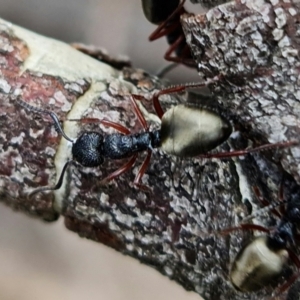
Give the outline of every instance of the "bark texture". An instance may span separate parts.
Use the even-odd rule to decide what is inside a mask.
[[[214,86],[210,87],[216,101],[233,114],[236,124],[243,136],[248,136],[252,141],[261,140],[272,142],[283,140],[298,139],[299,133],[299,14],[300,1],[266,1],[262,0],[252,1],[243,0],[231,2],[215,7],[203,15],[191,16],[182,16],[182,23],[186,38],[198,67],[199,75],[205,78],[211,78],[217,75],[221,75],[221,80]],[[299,146],[281,151],[281,155],[272,161],[286,174],[279,175],[290,178],[284,185],[286,199],[299,198],[299,189],[296,183],[300,183],[299,170]],[[271,165],[267,165],[257,156],[253,156],[255,163],[245,164],[242,160],[242,167],[253,186],[261,183],[260,189],[265,190],[264,195],[272,201],[276,201],[277,195],[271,193],[279,187],[275,183]],[[290,295],[287,299],[294,299]],[[293,178],[294,182],[289,180]]]
[[[141,154],[134,168],[108,185],[101,185],[99,180],[115,170],[127,161],[108,161],[99,168],[84,168],[75,164],[69,168],[61,189],[53,193],[38,193],[32,200],[27,193],[40,186],[54,185],[64,164],[71,156],[71,143],[58,136],[49,117],[25,110],[15,102],[16,95],[21,95],[23,100],[31,105],[54,111],[64,123],[64,130],[72,138],[76,138],[82,131],[93,130],[109,133],[113,131],[94,123],[87,124],[67,120],[87,117],[111,120],[122,124],[134,132],[142,130],[127,95],[133,92],[149,96],[163,85],[160,81],[141,70],[126,68],[118,70],[95,60],[62,43],[42,37],[1,20],[0,49],[0,127],[0,200],[11,207],[47,221],[54,221],[60,214],[64,217],[66,227],[82,236],[102,243],[153,267],[188,290],[194,290],[206,299],[264,299],[274,289],[270,286],[258,293],[239,293],[229,284],[228,275],[232,260],[241,247],[243,241],[250,236],[249,232],[236,232],[226,235],[214,234],[215,230],[234,226],[258,204],[251,190],[252,185],[258,186],[267,200],[276,199],[280,182],[284,183],[285,196],[296,195],[299,190],[294,177],[298,179],[295,153],[297,148],[260,153],[240,159],[222,161],[218,159],[203,160],[197,159],[182,160],[155,149],[150,164],[142,183],[150,187],[153,193],[145,193],[134,188],[132,182],[145,156]],[[233,135],[229,142],[218,149],[244,148],[251,143],[259,144],[298,137],[299,125],[290,126],[287,122],[297,122],[298,116],[296,109],[298,102],[296,97],[275,98],[263,93],[263,87],[274,77],[269,73],[271,58],[263,60],[267,71],[261,72],[261,68],[252,68],[250,74],[239,73],[241,63],[214,62],[212,70],[208,67],[215,57],[207,47],[202,46],[201,29],[214,31],[213,22],[206,22],[216,12],[223,17],[224,9],[219,11],[215,9],[202,16],[183,19],[183,25],[201,72],[208,77],[221,73],[225,76],[217,83],[209,86],[215,98],[214,104],[233,120],[240,133]],[[141,108],[152,129],[159,128],[160,124],[149,100]],[[292,63],[286,58],[288,65],[279,85],[286,95],[295,82],[287,87],[285,77],[292,66],[297,70],[297,56],[293,55]],[[163,96],[164,109],[186,101],[186,96]],[[271,220],[268,215],[258,220],[265,225]],[[194,95],[199,103],[207,103],[207,99]],[[229,3],[233,9],[239,9],[242,3]],[[248,9],[248,15],[258,15],[257,10]],[[201,55],[197,51],[198,43],[201,47]],[[212,41],[208,44],[217,49]],[[256,97],[253,105],[251,95]],[[274,83],[281,78],[278,74]],[[229,19],[224,17],[223,24]]]

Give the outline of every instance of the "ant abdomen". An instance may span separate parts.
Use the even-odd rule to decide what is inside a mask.
[[[180,2],[180,0],[163,0],[165,1],[157,0],[142,0],[142,6],[144,14],[148,21],[154,24],[158,24],[166,20],[171,14],[171,13],[175,11],[178,6]]]
[[[232,132],[232,127],[229,121],[212,111],[204,109],[198,106],[178,105],[165,112],[162,118],[161,133],[161,149],[170,154],[182,157],[194,157],[208,152],[227,140]]]

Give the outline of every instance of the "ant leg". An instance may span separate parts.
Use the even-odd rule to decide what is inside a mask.
[[[179,27],[179,29],[181,25],[179,19],[180,21],[180,15],[186,12],[183,7],[184,4],[186,0],[182,0],[182,1],[179,5],[165,21],[163,21],[149,37],[149,41],[153,41],[160,38],[161,37],[167,35]],[[178,23],[173,24],[168,26],[168,24],[177,14],[178,16]]]
[[[83,123],[99,123],[104,125],[104,126],[113,128],[125,135],[129,135],[131,133],[129,129],[118,123],[110,121],[105,119],[101,120],[97,118],[85,118],[81,119],[67,119],[70,121],[75,121]]]
[[[62,185],[64,177],[64,175],[66,171],[68,166],[72,163],[73,163],[73,160],[71,160],[66,162],[63,168],[58,181],[55,186],[51,187],[47,186],[47,187],[38,188],[33,191],[30,193],[29,193],[28,197],[31,198],[37,193],[45,191],[52,191],[60,189],[60,188]]]
[[[219,80],[221,80],[220,79],[222,75],[218,75],[213,78],[199,83],[187,83],[182,85],[172,86],[168,88],[163,89],[159,91],[155,94],[154,95],[152,99],[153,103],[153,105],[158,116],[158,117],[162,118],[162,117],[164,113],[159,102],[159,97],[163,95],[165,95],[182,92],[189,88],[200,88],[206,86]]]
[[[103,119],[105,120],[101,120],[101,124],[105,125],[104,126],[113,128],[122,133],[126,135],[129,135],[131,133],[129,129],[128,129],[122,125],[121,124],[110,121]]]
[[[161,120],[164,114],[164,112],[160,104],[158,99],[155,99],[153,96],[152,101],[153,99],[153,105],[156,112],[156,113]],[[148,100],[144,97],[140,95],[134,94],[132,94],[133,98],[136,100],[142,101],[146,101]]]
[[[122,174],[126,172],[130,169],[131,169],[135,162],[137,158],[138,154],[133,155],[131,158],[128,162],[118,169],[103,179],[102,179],[100,183],[102,184],[106,184],[112,180],[116,178]]]
[[[257,199],[262,203],[263,207],[268,207],[270,204],[271,203],[264,198],[262,196],[260,192],[260,191],[257,186],[254,186],[253,189],[253,191]],[[282,218],[282,214],[277,210],[276,209],[272,209],[271,212],[275,214],[278,218]]]
[[[139,183],[141,179],[145,173],[150,162],[151,157],[152,153],[152,151],[150,150],[148,150],[148,153],[139,171],[134,180],[133,184],[139,188],[140,189],[147,192],[151,191],[152,190],[148,187]]]
[[[249,149],[239,150],[229,152],[211,153],[199,155],[198,154],[197,158],[220,158],[220,159],[233,157],[244,156],[250,153],[258,152],[263,151],[269,150],[275,148],[285,148],[295,146],[299,144],[299,142],[297,141],[289,141],[287,142],[281,142],[270,144],[268,144]]]
[[[261,203],[263,206],[264,207],[269,205],[270,204],[269,201],[268,201],[264,198],[263,197],[261,194],[261,193],[258,187],[257,186],[253,186],[252,188],[254,193],[256,197]]]
[[[155,94],[152,98],[153,105],[156,112],[156,113],[161,120],[163,118],[164,112],[160,104],[159,99],[160,96],[184,91],[188,88],[198,88],[202,87],[207,86],[207,85],[217,81],[220,80],[220,79],[222,75],[218,75],[213,78],[199,83],[189,83],[182,85],[174,86],[167,88],[161,90]],[[146,98],[140,95],[132,94],[132,97],[136,100],[142,101],[147,99]]]
[[[195,61],[191,58],[186,58],[189,57],[190,57],[190,51],[187,45],[184,45],[184,46],[181,52],[181,55],[177,57],[178,56],[172,56],[172,54],[183,41],[185,41],[185,39],[184,35],[182,35],[170,46],[164,56],[164,58],[168,61],[185,64],[191,67],[196,67],[197,65]]]
[[[140,97],[144,98],[141,96],[139,97],[135,97],[139,95],[136,95],[132,94],[130,98],[130,99],[132,103],[136,114],[141,124],[145,131],[149,130],[148,129],[148,125],[146,120],[140,109],[137,104],[136,100],[134,99],[141,100],[139,99]]]
[[[271,230],[265,227],[259,225],[248,223],[244,223],[246,224],[240,224],[239,226],[233,227],[228,228],[220,231],[221,234],[228,234],[235,231],[242,230],[254,230],[269,233]]]

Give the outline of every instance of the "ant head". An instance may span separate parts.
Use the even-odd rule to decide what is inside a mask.
[[[96,132],[84,132],[76,141],[73,145],[72,149],[73,159],[82,165],[86,167],[96,167],[100,165],[104,162],[102,147],[104,138],[100,133]]]

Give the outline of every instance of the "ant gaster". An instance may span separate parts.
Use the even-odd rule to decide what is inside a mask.
[[[243,292],[249,292],[256,291],[270,284],[272,280],[279,276],[282,272],[289,258],[297,266],[298,272],[290,277],[283,285],[278,288],[277,293],[280,294],[287,290],[300,275],[300,260],[291,249],[299,239],[299,235],[296,230],[300,225],[300,199],[298,194],[289,201],[283,200],[283,190],[281,185],[279,193],[279,203],[273,204],[269,204],[266,200],[262,198],[258,189],[254,187],[254,191],[258,199],[266,206],[268,210],[272,211],[280,220],[279,224],[274,228],[270,229],[259,225],[245,223],[235,227],[220,231],[226,234],[233,231],[240,230],[253,230],[267,233],[267,235],[257,237],[243,247],[239,252],[234,260],[230,273],[230,278],[231,282],[236,289]],[[277,206],[281,206],[281,210],[274,209]],[[263,213],[265,209],[257,211]],[[282,205],[287,204],[285,209]]]
[[[186,42],[185,37],[180,21],[180,16],[187,12],[183,6],[186,0],[142,0],[142,5],[144,14],[149,21],[154,24],[159,25],[155,31],[149,36],[149,40],[153,41],[162,37],[166,36],[168,43],[170,46],[166,52],[164,56],[166,60],[178,63],[182,63],[188,66],[192,67],[196,67],[196,65],[192,58],[191,52]]]
[[[142,96],[133,94],[129,96],[136,115],[143,128],[143,132],[133,133],[123,125],[107,120],[97,120],[97,122],[105,126],[113,128],[119,133],[105,134],[94,131],[88,131],[84,132],[75,140],[68,137],[64,132],[55,113],[39,108],[34,107],[19,99],[16,100],[20,105],[26,109],[37,112],[47,114],[51,117],[55,124],[57,130],[62,136],[73,144],[72,149],[73,160],[68,161],[64,166],[57,184],[53,187],[43,187],[35,190],[33,193],[48,190],[55,190],[60,188],[62,184],[64,175],[68,165],[75,161],[86,167],[95,167],[99,166],[107,159],[117,159],[130,158],[128,162],[101,181],[106,183],[116,178],[133,167],[139,153],[143,151],[147,151],[147,155],[143,163],[134,180],[133,184],[138,187],[145,190],[150,190],[139,183],[146,170],[150,162],[151,155],[154,148],[159,148],[169,154],[184,158],[194,157],[207,158],[224,158],[244,155],[250,153],[278,147],[289,147],[299,143],[291,141],[272,144],[267,144],[256,148],[220,153],[207,153],[228,139],[232,131],[232,127],[229,121],[219,114],[213,111],[194,103],[183,104],[172,107],[165,114],[159,102],[159,97],[162,95],[180,92],[185,90],[189,87],[193,88],[205,86],[217,79],[215,78],[204,83],[190,84],[163,89],[156,93],[152,98],[154,108],[161,121],[161,128],[158,130],[150,131],[147,123],[135,100],[147,100]],[[82,120],[86,122],[96,120],[87,118]]]

